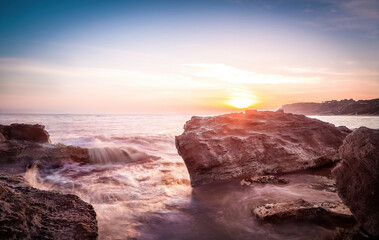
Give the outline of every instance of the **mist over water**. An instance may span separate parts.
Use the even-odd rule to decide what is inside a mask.
[[[253,187],[240,186],[238,182],[204,186],[191,189],[187,170],[175,147],[174,137],[182,133],[184,124],[192,116],[184,115],[0,115],[0,124],[21,123],[37,123],[45,125],[53,143],[82,146],[90,148],[91,164],[70,163],[48,174],[41,174],[35,165],[26,172],[25,177],[32,186],[43,189],[59,190],[65,193],[74,193],[94,206],[98,218],[100,239],[327,239],[332,235],[333,229],[308,222],[289,222],[273,225],[269,223],[259,223],[251,214],[251,208],[270,201],[286,201],[301,198],[311,201],[326,199],[335,200],[335,193],[317,191],[309,188],[309,183],[315,180],[313,175],[298,174],[285,176],[291,181],[289,185],[265,185]],[[344,116],[317,117],[316,118],[352,128],[362,125],[373,128],[379,128],[379,117]]]

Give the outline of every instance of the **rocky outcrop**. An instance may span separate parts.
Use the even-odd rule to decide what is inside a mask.
[[[160,158],[139,151],[132,148],[93,148],[89,149],[76,146],[70,146],[59,144],[42,143],[38,139],[36,132],[43,130],[44,136],[48,137],[50,135],[44,130],[44,126],[40,125],[12,124],[8,126],[0,126],[7,137],[2,142],[0,138],[0,172],[15,174],[19,174],[25,172],[26,168],[35,164],[43,173],[47,170],[61,167],[65,164],[74,162],[79,163],[108,164],[129,163],[133,162],[152,161]],[[23,128],[32,130],[23,132],[24,136],[14,134],[14,129],[21,129]],[[11,140],[15,138],[19,138],[19,140]],[[31,137],[26,136],[30,133]],[[38,131],[34,129],[39,129]]]
[[[274,112],[247,111],[243,113],[236,113],[212,117],[193,117],[184,125],[184,133],[176,138],[176,145],[178,152],[184,160],[189,172],[192,186],[226,180],[237,177],[245,177],[285,173],[322,166],[336,161],[335,155],[343,140],[350,131],[346,128],[338,128],[333,125],[314,119],[308,118],[302,115],[287,114],[280,111]]]
[[[138,162],[147,162],[159,159],[159,157],[149,155],[131,148],[125,148],[121,149],[117,148],[99,148],[91,149],[74,146],[68,146],[61,144],[43,144],[27,141],[7,140],[0,143],[0,172],[19,174],[25,172],[26,168],[32,166],[34,163],[42,171],[61,167],[65,164],[74,162],[78,163],[99,164],[114,164]]]
[[[27,141],[9,140],[7,141],[0,142],[0,172],[12,173],[15,174],[24,172],[29,165],[36,164],[41,170],[45,169],[61,167],[66,163],[71,162],[89,163],[90,161],[88,149],[74,146],[67,146],[59,144],[43,144]]]
[[[257,207],[252,210],[253,215],[255,215],[258,219],[266,221],[270,221],[297,220],[306,220],[304,219],[313,220],[326,220],[330,221],[334,223],[338,226],[352,226],[355,222],[354,218],[350,211],[344,204],[337,202],[328,202],[314,203],[308,202],[302,199],[298,199],[300,200],[290,202],[278,203],[268,203]]]
[[[364,230],[369,236],[379,238],[379,151],[379,130],[369,129],[365,127],[361,127],[348,135],[340,149],[340,156],[342,160],[333,171],[336,179],[336,183],[339,195],[343,201],[350,209],[354,215],[360,228]]]
[[[93,239],[97,239],[97,226],[96,213],[91,205],[83,201],[77,196],[69,194],[62,194],[56,191],[49,191],[39,190],[27,185],[22,176],[15,176],[0,174],[0,239]]]
[[[23,140],[35,142],[40,143],[49,143],[50,141],[49,135],[47,131],[45,130],[45,126],[37,124],[33,125],[29,124],[20,124],[14,123],[16,124],[6,125],[0,125],[0,133],[8,140]]]
[[[339,101],[333,100],[320,103],[308,102],[283,105],[281,109],[288,113],[292,113],[308,115],[379,115],[379,98],[375,99],[369,100],[362,100],[354,101],[353,99],[347,100],[347,99]]]

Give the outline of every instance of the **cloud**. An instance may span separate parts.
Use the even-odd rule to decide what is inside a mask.
[[[171,88],[183,88],[185,83],[189,81],[189,77],[172,72],[139,71],[132,69],[111,68],[89,67],[78,67],[67,65],[50,64],[45,62],[39,62],[22,59],[12,58],[0,58],[0,72],[3,77],[3,81],[15,75],[23,76],[20,81],[26,82],[37,77],[49,80],[54,82],[59,81],[63,83],[67,82],[76,85],[90,83],[96,85],[123,85],[145,87],[155,87],[162,88],[165,86]],[[195,81],[191,83],[193,87],[197,87],[199,83],[202,87],[205,84]]]
[[[319,2],[325,7],[316,9],[315,14],[310,16],[309,24],[320,27],[324,31],[353,30],[359,30],[363,32],[363,36],[370,38],[377,38],[379,30],[379,1],[371,0],[347,0],[345,1],[329,0]]]
[[[360,19],[364,19],[377,20],[379,19],[379,2],[375,0],[351,0],[349,1],[335,1],[335,3],[348,12],[353,16]],[[377,21],[376,24],[378,24]]]
[[[286,66],[281,68],[282,69],[290,73],[301,74],[312,74],[312,75],[321,77],[325,78],[337,76],[348,77],[360,76],[361,77],[378,77],[379,73],[375,71],[366,70],[362,69],[354,69],[354,71],[350,71],[348,70],[340,71],[332,70],[328,68],[324,68],[304,67],[294,67]],[[351,66],[356,64],[356,62],[352,61],[345,61],[341,64],[349,65]]]
[[[252,10],[261,10],[269,12],[278,12],[296,19],[301,22],[321,29],[321,31],[338,31],[342,30],[353,31],[357,30],[364,32],[363,36],[367,38],[377,38],[379,33],[379,1],[375,0],[332,0],[288,1],[275,0],[271,1],[239,0],[228,0],[231,2],[243,6]]]
[[[189,72],[188,70],[188,74],[198,78],[214,79],[223,82],[235,84],[274,84],[297,83],[315,83],[321,78],[317,77],[301,77],[284,75],[276,74],[264,74],[245,70],[237,68],[222,64],[217,64],[198,63],[194,64],[185,64],[184,66],[192,67]]]

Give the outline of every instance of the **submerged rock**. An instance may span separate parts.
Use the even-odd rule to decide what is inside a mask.
[[[176,138],[176,145],[178,152],[182,157],[189,171],[192,186],[227,180],[232,178],[285,173],[327,165],[337,160],[336,155],[338,148],[342,145],[342,141],[350,131],[346,128],[338,128],[331,124],[327,123],[301,115],[289,114],[281,112],[259,111],[247,111],[243,113],[235,113],[212,117],[193,117],[184,125],[184,133]]]
[[[290,202],[278,203],[270,203],[259,206],[252,210],[253,215],[255,215],[258,219],[266,221],[272,221],[295,220],[302,220],[306,219],[311,220],[319,218],[323,218],[329,220],[337,225],[348,226],[352,226],[355,222],[354,218],[350,211],[344,204],[337,202],[328,202],[314,203],[308,202],[302,199],[298,199],[300,200]]]
[[[33,124],[35,125],[29,124],[23,124],[13,123],[15,124],[7,125],[0,125],[0,132],[4,137],[5,139],[10,140],[23,140],[41,143],[49,143],[50,141],[50,137],[48,133],[45,129],[45,125]]]
[[[47,191],[41,190],[28,186],[23,177],[0,174],[0,239],[97,239],[98,233],[96,214],[92,206],[74,195],[68,194],[62,194],[56,191]]]
[[[335,176],[338,193],[342,200],[350,209],[357,220],[357,225],[374,238],[379,238],[379,130],[375,130],[364,127],[361,127],[348,135],[340,149],[340,156],[342,160],[332,172]]]
[[[288,184],[289,182],[289,180],[284,178],[277,177],[272,175],[267,175],[263,176],[259,176],[255,177],[245,178],[239,183],[242,185],[261,184],[268,184],[266,183],[273,184]]]

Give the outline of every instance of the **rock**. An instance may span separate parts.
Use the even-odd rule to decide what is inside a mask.
[[[3,136],[1,132],[0,133],[0,142],[5,141],[6,140],[4,136]]]
[[[339,202],[331,202],[311,203],[304,200],[300,199],[295,201],[290,202],[278,203],[270,203],[259,206],[253,209],[252,213],[259,219],[265,221],[274,221],[272,222],[287,220],[302,220],[306,219],[311,220],[321,218],[327,219],[331,221],[337,225],[346,226],[352,226],[355,222],[354,218],[349,209],[343,204]]]
[[[379,151],[379,130],[375,130],[364,127],[361,127],[347,136],[339,150],[342,161],[336,167],[333,171],[336,181],[338,193],[344,203],[348,206],[355,217],[360,228],[361,228],[371,236],[379,238]]]
[[[237,177],[245,177],[286,173],[306,169],[318,167],[332,163],[337,160],[336,155],[337,151],[347,134],[346,129],[337,128],[333,125],[316,119],[308,118],[302,115],[289,114],[281,112],[259,111],[247,111],[243,113],[235,113],[212,117],[193,117],[184,125],[184,133],[176,138],[176,146],[186,165],[190,175],[192,186],[227,180]]]
[[[13,123],[15,124],[7,125],[0,125],[0,133],[8,140],[23,140],[35,142],[40,143],[46,143],[50,142],[50,138],[48,133],[45,129],[45,126],[37,124],[31,125],[33,124],[21,124]]]
[[[181,178],[177,178],[174,176],[170,174],[168,174],[163,176],[161,182],[165,185],[190,185],[189,181],[186,179]]]
[[[7,141],[0,142],[0,172],[3,172],[17,174],[25,172],[26,168],[35,163],[41,169],[45,169],[61,167],[66,163],[71,162],[89,163],[90,161],[88,149],[79,147],[71,146],[48,144],[43,144],[26,141],[9,140]]]
[[[68,194],[64,194],[54,191],[47,191],[41,190],[28,186],[21,176],[15,176],[0,174],[0,239],[97,239],[98,233],[96,214],[92,206],[74,195]]]
[[[335,100],[327,101],[320,103],[309,102],[288,104],[282,106],[281,110],[284,110],[284,112],[291,113],[310,115],[379,115],[379,98],[375,99],[369,100],[361,100],[355,101],[352,99],[346,99],[339,101]]]
[[[289,182],[289,180],[284,178],[277,177],[272,175],[267,175],[263,176],[259,176],[255,177],[245,178],[239,183],[242,185],[246,185],[248,186],[252,184],[268,184],[266,183],[275,184],[288,184]]]
[[[309,187],[316,190],[323,190],[329,192],[337,192],[336,184],[334,179],[321,176],[320,176],[318,181],[310,184]]]
[[[373,238],[371,238],[365,233],[360,229],[356,227],[354,227],[350,229],[342,228],[338,227],[334,232],[332,240],[376,240]]]
[[[148,161],[153,161],[159,159],[159,157],[149,155],[131,148],[115,149],[104,148],[102,149],[91,149],[74,146],[68,146],[61,144],[42,144],[34,142],[17,140],[7,140],[0,143],[0,172],[6,173],[17,174],[24,173],[26,169],[34,164],[42,171],[42,175],[52,169],[63,167],[63,165],[68,163],[107,164],[115,164]]]

